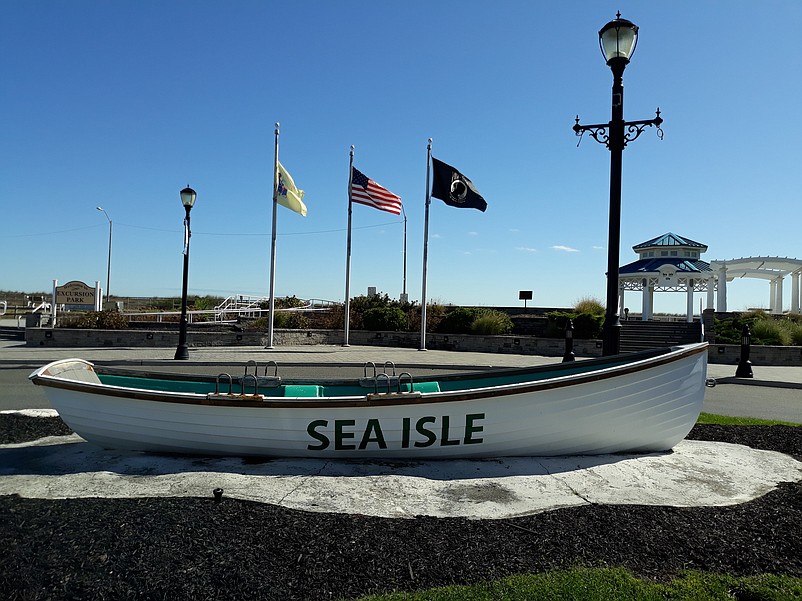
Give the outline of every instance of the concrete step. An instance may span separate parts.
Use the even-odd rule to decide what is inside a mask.
[[[701,340],[701,326],[699,322],[674,322],[636,321],[622,321],[621,344],[621,352],[627,352],[697,342]]]
[[[11,326],[0,326],[0,339],[5,340],[25,340],[25,332],[24,328],[19,328]]]

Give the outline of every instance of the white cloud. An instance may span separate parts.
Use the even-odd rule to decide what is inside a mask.
[[[562,245],[555,245],[551,247],[553,250],[572,253],[578,252],[580,251],[576,249],[568,246]]]
[[[524,247],[516,247],[516,250],[527,252],[538,252],[536,248]]]

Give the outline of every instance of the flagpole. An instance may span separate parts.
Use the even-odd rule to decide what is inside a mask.
[[[423,262],[422,290],[421,311],[421,339],[419,351],[426,351],[426,298],[427,276],[428,244],[429,213],[431,201],[430,190],[430,170],[432,150],[432,138],[429,137],[427,147],[427,163],[426,186],[425,220],[424,233]]]
[[[274,317],[275,301],[274,303],[276,252],[277,227],[276,229],[277,213],[278,161],[280,124],[276,121],[275,126],[273,185],[272,229],[271,248],[270,281],[269,292],[269,314],[268,337],[268,345],[264,348],[273,349]]]
[[[351,145],[350,151],[348,185],[347,236],[346,271],[345,293],[344,316],[344,347],[349,347],[350,303],[350,270],[351,266],[352,228],[352,181],[353,177],[354,145]]]
[[[407,285],[406,287],[407,279],[407,218],[405,210],[403,204],[401,206],[404,218],[404,229],[403,252],[403,272],[402,293],[402,297],[406,303],[407,297]]]

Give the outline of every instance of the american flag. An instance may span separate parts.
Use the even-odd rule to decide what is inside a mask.
[[[352,168],[352,174],[351,197],[352,201],[369,206],[398,215],[400,215],[402,206],[400,197],[392,193],[367,177],[355,168]]]

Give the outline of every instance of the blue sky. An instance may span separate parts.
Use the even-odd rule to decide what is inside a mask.
[[[274,122],[281,122],[280,159],[306,194],[307,218],[278,207],[276,295],[337,300],[344,299],[349,146],[356,145],[355,166],[402,198],[408,215],[407,290],[411,299],[421,300],[427,138],[433,138],[433,155],[467,174],[488,202],[487,212],[452,208],[435,199],[431,205],[427,298],[445,303],[516,306],[519,290],[533,290],[535,306],[569,306],[586,295],[604,300],[609,190],[609,151],[586,135],[579,149],[572,128],[577,113],[584,124],[609,121],[612,77],[599,52],[597,31],[619,11],[641,28],[637,50],[624,75],[626,120],[651,119],[658,105],[665,120],[663,141],[650,129],[624,150],[620,263],[634,261],[633,245],[670,231],[708,245],[705,261],[760,255],[799,257],[802,76],[802,4],[796,0],[742,1],[476,1],[333,2],[73,1],[4,2],[0,30],[1,210],[0,290],[49,290],[53,279],[106,283],[108,221],[95,207],[102,206],[114,222],[110,293],[125,296],[178,296],[181,288],[183,233],[179,190],[189,184],[199,194],[193,211],[189,293],[266,295],[269,289]],[[391,214],[354,205],[351,294],[365,293],[370,285],[397,298],[403,283],[403,220]],[[744,280],[729,285],[730,309],[769,305],[768,282]],[[684,312],[683,294],[657,294],[654,310]],[[627,305],[640,309],[640,295],[628,293]]]

